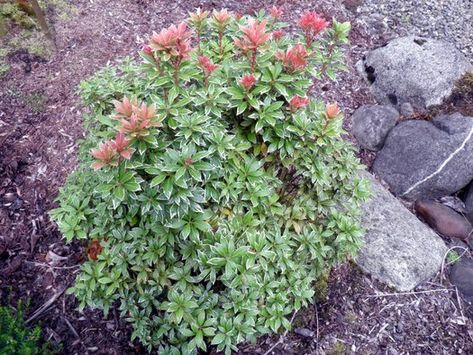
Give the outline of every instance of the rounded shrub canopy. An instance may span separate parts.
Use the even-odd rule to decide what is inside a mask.
[[[129,60],[116,67],[107,67],[80,85],[82,97],[91,113],[85,118],[87,137],[81,144],[80,166],[69,178],[58,199],[60,207],[50,213],[67,240],[75,238],[88,240],[88,257],[71,291],[78,297],[81,309],[87,305],[108,311],[113,303],[133,326],[132,338],[161,353],[192,353],[212,345],[229,353],[242,341],[255,340],[258,335],[290,328],[289,315],[314,300],[313,283],[336,264],[355,254],[360,244],[358,206],[367,196],[367,184],[356,175],[360,167],[352,146],[341,138],[343,116],[336,104],[327,105],[308,96],[313,76],[334,78],[336,71],[343,68],[340,45],[346,43],[350,24],[334,21],[330,24],[313,11],[305,14],[299,22],[301,33],[292,37],[285,35],[281,9],[273,8],[269,15],[235,17],[225,10],[210,12],[196,10],[187,21],[153,34],[141,53],[144,65]]]

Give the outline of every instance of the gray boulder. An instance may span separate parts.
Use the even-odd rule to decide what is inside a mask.
[[[357,109],[352,116],[352,133],[362,147],[374,151],[380,150],[383,146],[386,137],[388,133],[396,124],[399,117],[398,111],[393,107],[389,105],[366,105]]]
[[[357,257],[356,261],[363,271],[367,272],[380,281],[401,291],[410,291],[418,285],[432,278],[440,268],[447,249],[442,239],[428,227],[420,221],[408,210],[370,174],[365,172],[363,176],[371,182],[371,190],[374,196],[362,206],[362,225],[366,232],[364,238],[364,244]]]
[[[405,199],[414,200],[419,198],[430,199],[452,194],[466,186],[473,178],[473,118],[458,114],[439,116],[431,121],[415,120],[402,122],[392,129],[388,135],[383,148],[378,154],[373,164],[373,171],[388,184],[394,194]]]
[[[394,39],[384,47],[378,48],[368,53],[363,61],[358,64],[358,69],[371,84],[372,91],[379,103],[400,105],[406,102],[412,104],[415,109],[422,110],[441,103],[451,94],[455,81],[461,78],[465,72],[472,69],[470,62],[452,44],[442,41],[432,39],[420,38],[413,36]]]

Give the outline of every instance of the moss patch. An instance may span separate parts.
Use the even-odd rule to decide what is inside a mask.
[[[473,99],[473,71],[468,71],[470,72],[465,73],[463,77],[456,83],[455,88],[453,93],[465,99],[468,98]]]
[[[47,59],[53,52],[54,48],[53,43],[46,38],[40,27],[32,9],[28,3],[14,0],[8,0],[5,2],[0,2],[0,76],[4,75],[10,69],[6,59],[8,54],[19,49],[25,49],[29,53]],[[43,0],[38,2],[46,16],[49,28],[53,33],[54,21],[56,18],[62,21],[66,21],[77,14],[77,9],[63,0]]]
[[[10,67],[6,60],[6,55],[8,54],[8,50],[5,48],[0,48],[0,77],[4,76],[4,75],[9,71]]]
[[[318,279],[314,286],[315,292],[315,296],[316,302],[322,302],[327,300],[329,292],[328,279],[329,281],[329,273],[325,273]]]

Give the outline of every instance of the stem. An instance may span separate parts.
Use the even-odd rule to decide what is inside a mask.
[[[335,48],[335,43],[333,43],[329,46],[327,54],[327,60],[322,66],[320,72],[320,76],[322,80],[322,77],[325,73],[328,67],[328,64],[331,59],[333,52]],[[308,93],[312,91],[316,84],[314,81],[307,91]]]
[[[45,35],[49,40],[52,40],[52,35],[50,31],[49,27],[47,23],[43,12],[37,0],[31,0],[31,5],[36,16],[38,20],[39,24]]]
[[[160,75],[162,75],[163,74],[160,61],[158,57],[158,60],[153,54],[153,60],[155,63],[157,69]]]
[[[312,37],[309,32],[310,31],[306,31],[305,34],[306,47],[309,49],[311,47],[312,43],[313,42]]]
[[[223,42],[223,31],[222,28],[219,32],[219,53],[221,59],[223,55],[222,40]]]
[[[255,47],[252,51],[251,66],[251,73],[254,74],[256,65],[256,53],[257,51]]]
[[[325,71],[327,70],[328,64],[331,59],[333,52],[333,51],[335,48],[335,43],[331,43],[331,44],[329,47],[327,54],[327,61],[325,62],[324,63],[321,69],[321,76],[324,75]]]
[[[197,38],[198,54],[200,55],[202,54],[201,47],[201,38],[200,31],[198,31],[197,34]]]
[[[179,71],[181,63],[181,58],[178,58],[175,63],[174,66],[173,81],[175,86],[178,87],[179,81]]]

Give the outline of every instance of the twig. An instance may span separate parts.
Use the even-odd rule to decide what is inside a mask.
[[[66,317],[63,317],[64,321],[65,321],[69,328],[77,339],[80,339],[80,337],[76,330],[75,329]]]
[[[82,265],[64,266],[53,266],[43,263],[31,261],[25,261],[26,263],[31,264],[37,266],[41,266],[53,269],[71,269],[78,268]]]
[[[465,319],[464,312],[463,314],[462,299],[461,301],[459,294],[458,289],[455,285],[455,289],[457,301],[459,306],[460,312],[460,313],[463,321]]]
[[[463,251],[464,252],[460,255],[459,259],[469,250],[461,246],[453,246],[447,250],[443,258],[441,268],[440,280],[442,283],[442,281],[444,274],[445,261],[450,251],[454,250],[455,249],[462,249]],[[451,264],[453,262],[449,262],[447,265]]]
[[[278,341],[270,348],[263,354],[266,355],[267,355],[271,353],[271,351],[275,349],[276,347],[277,346],[282,343],[282,342],[287,335],[289,330],[287,329],[280,337]],[[290,323],[292,324],[296,315],[298,311],[295,311],[292,316],[291,319]]]
[[[428,290],[422,291],[403,292],[395,293],[385,293],[377,295],[371,295],[365,296],[368,298],[386,297],[395,296],[413,295],[420,294],[424,294],[436,292],[449,292],[453,290],[449,288],[445,288],[443,289]]]
[[[315,304],[316,322],[316,354],[319,354],[319,320],[318,313],[317,304]]]
[[[37,318],[47,310],[60,296],[64,293],[67,288],[66,286],[64,289],[60,291],[55,294],[46,302],[35,311],[30,318],[26,320],[27,324]]]

